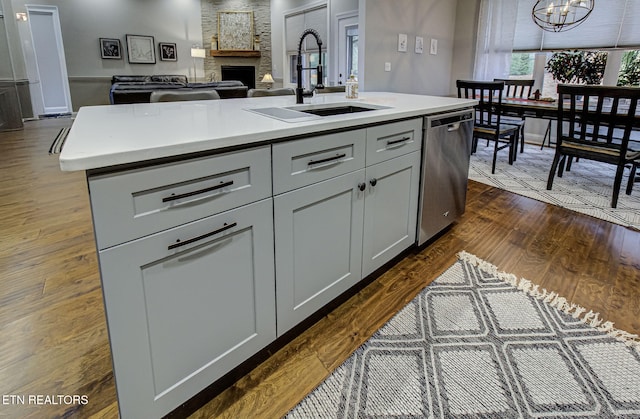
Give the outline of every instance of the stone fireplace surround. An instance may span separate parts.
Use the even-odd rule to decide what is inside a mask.
[[[222,67],[247,67],[252,66],[254,70],[254,81],[253,88],[266,88],[271,86],[260,82],[265,73],[272,73],[271,40],[271,15],[270,0],[201,0],[202,27],[204,47],[209,52],[211,37],[218,34],[217,21],[217,12],[222,11],[253,11],[254,19],[254,34],[260,37],[260,58],[230,57],[211,57],[208,52],[204,65],[206,80],[211,81],[230,80],[223,73]]]

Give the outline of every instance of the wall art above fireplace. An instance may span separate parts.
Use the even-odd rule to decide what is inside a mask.
[[[253,50],[254,33],[253,18],[253,11],[223,11],[217,13],[218,21],[218,50]]]

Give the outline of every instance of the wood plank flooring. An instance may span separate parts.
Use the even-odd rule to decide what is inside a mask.
[[[70,123],[66,119],[27,122],[23,131],[0,133],[0,396],[0,417],[17,418],[78,417],[117,418],[117,406],[86,184],[83,173],[60,172],[57,157],[46,154],[58,130]],[[455,261],[455,253],[463,249],[497,265],[501,269],[531,280],[601,314],[628,332],[640,333],[640,236],[639,232],[473,182],[469,186],[467,213],[449,231],[422,251],[412,253],[387,272],[195,413],[192,418],[277,418],[286,413],[398,310]],[[87,405],[28,404],[28,395],[87,395]],[[5,403],[11,395],[25,396],[25,405]]]

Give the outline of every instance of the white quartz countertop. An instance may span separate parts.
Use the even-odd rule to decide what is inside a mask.
[[[378,92],[361,92],[358,99],[348,101],[342,93],[317,94],[309,103],[315,105],[347,102],[351,105],[371,105],[387,107],[378,110],[323,117],[310,116],[293,121],[286,121],[258,114],[250,110],[258,108],[309,106],[295,104],[295,96],[285,96],[182,102],[172,102],[82,107],[78,113],[60,155],[60,168],[66,171],[89,170],[176,156],[192,153],[212,151],[273,141],[278,139],[410,117],[419,116],[467,107],[475,105],[477,101],[457,98]]]

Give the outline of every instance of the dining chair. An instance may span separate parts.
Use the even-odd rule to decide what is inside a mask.
[[[640,182],[640,176],[637,175],[637,170],[640,165],[640,152],[638,158],[631,162],[630,171],[630,173],[627,185],[626,192],[627,195],[631,195],[634,183],[636,182]]]
[[[560,84],[557,88],[558,93],[557,140],[555,154],[548,178],[547,190],[551,190],[556,172],[558,177],[562,177],[566,163],[569,171],[572,158],[582,158],[611,164],[616,166],[611,207],[616,209],[625,165],[634,164],[640,153],[638,147],[628,147],[632,129],[638,129],[640,117],[636,115],[637,107],[640,96],[640,88],[584,85],[570,85]]]
[[[494,81],[502,81],[505,85],[503,92],[503,99],[515,98],[518,99],[528,99],[533,94],[531,93],[535,80],[533,79],[500,79],[494,78]],[[509,124],[518,125],[520,129],[519,133],[520,143],[520,152],[524,152],[524,136],[525,116],[521,115],[512,115],[505,113],[502,121]]]
[[[295,95],[295,92],[293,88],[278,88],[274,89],[250,89],[248,92],[248,97],[259,97],[272,96],[291,95]]]
[[[458,98],[476,99],[479,103],[475,108],[475,116],[472,146],[472,153],[476,152],[478,139],[484,139],[494,142],[494,147],[491,174],[495,173],[497,154],[499,150],[508,148],[508,161],[510,165],[515,161],[519,129],[517,125],[506,124],[502,122],[502,103],[504,82],[499,81],[482,81],[456,80]]]
[[[168,90],[166,91],[159,90],[151,92],[150,103],[161,102],[189,101],[200,100],[216,100],[221,98],[215,90]]]

